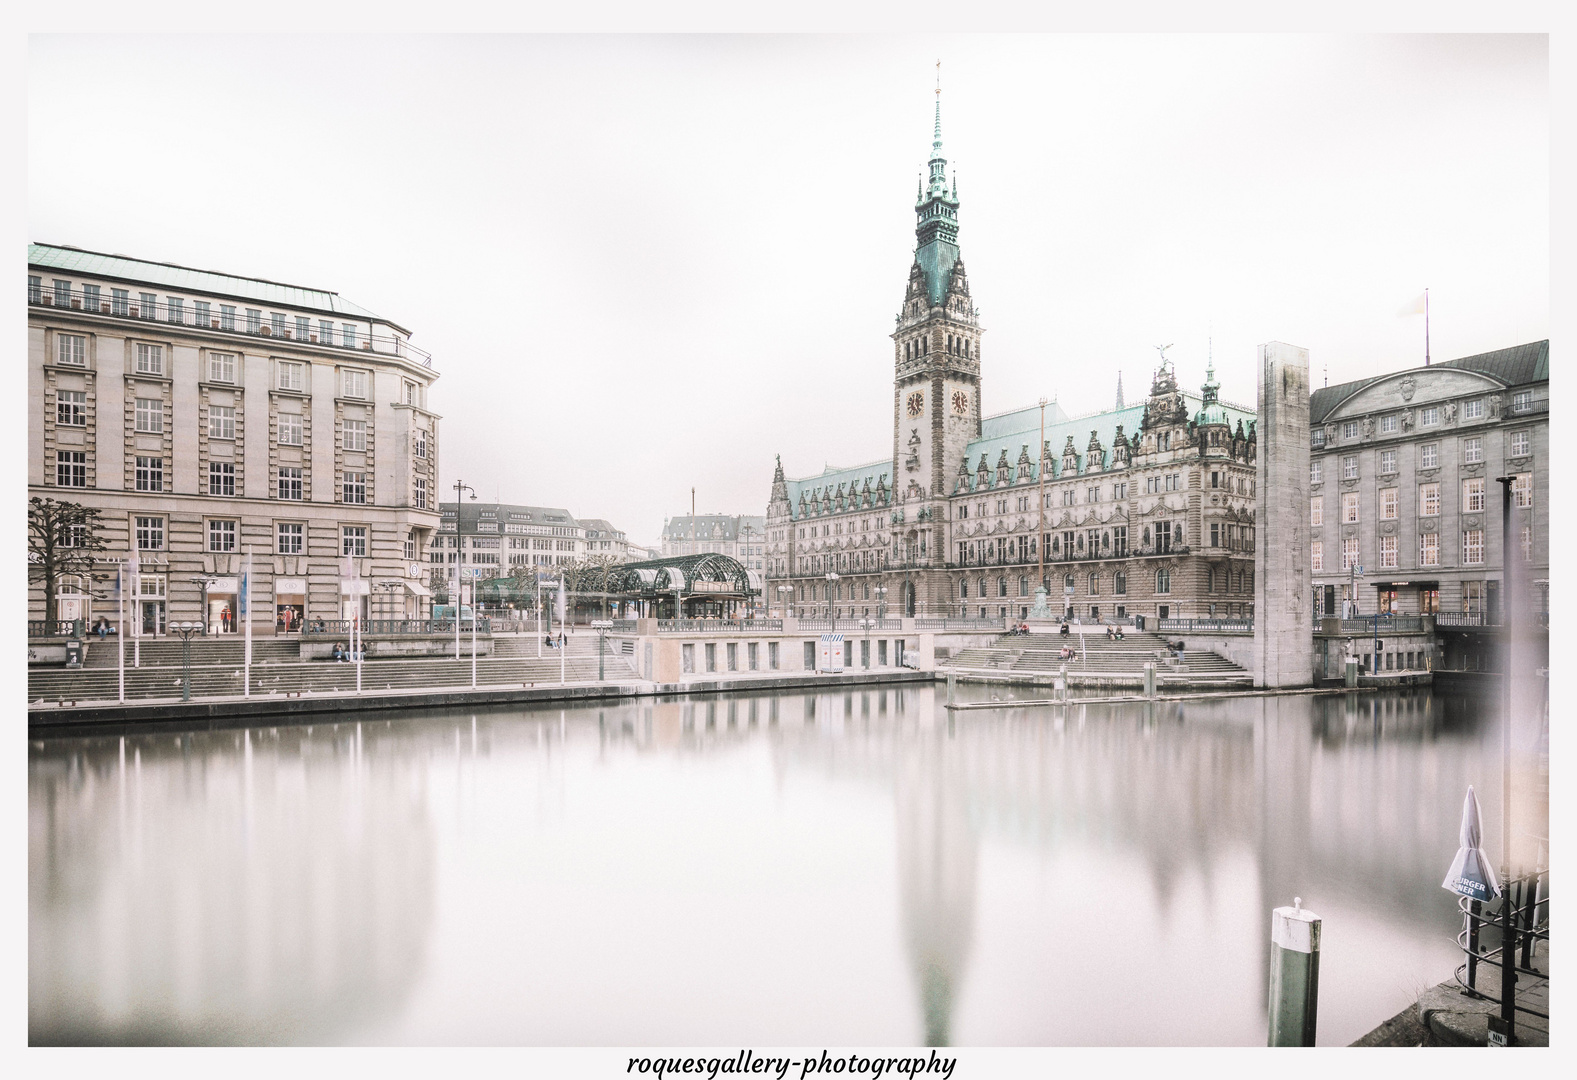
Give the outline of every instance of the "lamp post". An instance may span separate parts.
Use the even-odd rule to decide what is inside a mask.
[[[454,595],[455,635],[455,658],[458,662],[461,657],[460,626],[460,571],[463,558],[462,534],[460,516],[462,491],[469,491],[471,500],[476,502],[477,496],[475,490],[457,479],[456,484],[455,523],[456,553],[454,579],[455,583]]]
[[[792,595],[793,587],[789,585],[778,585],[777,590],[780,605],[779,614],[780,617],[787,617],[788,603],[788,595]]]
[[[834,585],[839,579],[840,576],[835,572],[828,571],[825,576],[828,583],[827,590],[829,615],[831,619],[831,628],[834,632],[836,628],[836,609],[833,605],[832,597]]]
[[[1511,528],[1513,475],[1495,477],[1502,488],[1502,517],[1501,550],[1503,570],[1502,628],[1503,654],[1503,671],[1501,683],[1502,817],[1502,881],[1505,894],[1502,904],[1503,931],[1502,948],[1502,994],[1500,1019],[1504,1025],[1507,1044],[1514,1045],[1516,971],[1512,957],[1515,951],[1515,914],[1511,902],[1512,861],[1511,854],[1511,748],[1513,649],[1512,617],[1515,610],[1513,588],[1515,560],[1513,553]]]
[[[192,636],[205,631],[205,623],[184,621],[170,623],[169,627],[181,636],[183,644],[182,652],[183,672],[183,702],[189,702],[191,698],[191,658],[190,645]]]
[[[598,681],[602,682],[605,677],[604,670],[604,644],[606,631],[612,628],[612,620],[596,620],[590,625],[599,632],[599,645],[598,654],[599,668]]]
[[[873,591],[878,601],[878,621],[885,621],[885,597],[888,591],[886,585],[877,585]]]
[[[871,630],[876,626],[876,622],[868,618],[864,618],[859,621],[857,625],[863,629],[865,634],[865,644],[862,650],[863,667],[868,667],[869,647],[869,635]]]
[[[1045,550],[1044,509],[1045,505],[1044,488],[1044,473],[1047,460],[1044,432],[1044,416],[1048,400],[1042,397],[1039,401],[1040,413],[1040,443],[1038,449],[1037,474],[1038,481],[1037,510],[1037,549],[1039,554],[1038,567],[1041,588],[1045,590],[1047,583],[1045,569]]]
[[[207,597],[207,590],[218,580],[215,576],[202,575],[188,579],[194,584],[199,585],[201,596],[201,611],[204,622],[202,633],[206,636],[206,621],[209,611]]]

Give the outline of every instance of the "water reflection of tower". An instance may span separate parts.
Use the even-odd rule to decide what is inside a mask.
[[[895,789],[898,840],[897,853],[903,923],[910,960],[917,979],[927,1046],[949,1045],[951,1016],[972,943],[979,843],[969,820],[962,746],[941,727],[915,733],[896,746]],[[920,709],[922,717],[932,710]]]

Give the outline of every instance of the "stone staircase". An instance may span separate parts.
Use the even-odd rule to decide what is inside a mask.
[[[356,689],[355,664],[297,660],[295,641],[254,642],[251,694],[348,693]],[[28,703],[115,701],[117,696],[116,652],[112,642],[88,653],[91,662],[80,669],[36,668],[29,671]],[[367,659],[362,666],[363,691],[470,687],[471,659],[462,652],[462,660],[434,658]],[[561,654],[547,648],[538,660],[534,637],[495,639],[499,655],[477,659],[477,685],[492,687],[559,683]],[[181,641],[143,641],[141,668],[132,668],[130,642],[127,649],[126,699],[179,699],[182,690]],[[197,698],[242,694],[242,642],[193,642],[192,695]],[[573,636],[563,657],[566,682],[596,682],[598,671],[596,635]],[[639,678],[631,660],[609,642],[604,657],[604,677],[609,682],[630,681]],[[259,645],[269,646],[265,658]]]
[[[1175,664],[1164,637],[1149,632],[1126,632],[1123,641],[1110,641],[1102,633],[1061,635],[1000,636],[989,646],[964,649],[947,660],[942,668],[962,674],[1001,674],[1052,677],[1066,664],[1071,681],[1083,681],[1089,678],[1142,680],[1145,662],[1155,662],[1158,683],[1252,684],[1252,676],[1238,665],[1212,652],[1185,649],[1185,661]],[[1058,657],[1064,644],[1073,647],[1074,657],[1065,661]]]

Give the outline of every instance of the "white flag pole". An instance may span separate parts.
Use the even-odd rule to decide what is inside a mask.
[[[140,556],[134,541],[131,556],[131,586],[133,599],[132,608],[132,628],[134,644],[133,655],[133,666],[140,668],[140,652],[141,618],[139,607],[141,602],[140,581]]]
[[[242,582],[240,602],[241,614],[244,624],[244,697],[250,697],[250,668],[252,660],[252,602],[251,593],[253,582],[253,562],[252,547],[248,544],[246,567]]]
[[[124,559],[117,570],[116,591],[118,606],[117,644],[118,662],[118,702],[125,703],[125,656],[124,641],[126,629],[125,618],[125,607],[126,565]]]
[[[476,595],[477,580],[472,578],[471,595],[473,611],[471,641],[471,685],[474,690],[477,684],[477,656],[476,639],[478,612]]]

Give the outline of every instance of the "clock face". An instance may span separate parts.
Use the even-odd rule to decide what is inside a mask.
[[[952,409],[955,414],[962,416],[967,414],[969,403],[968,395],[962,391],[955,391],[952,396]]]
[[[922,413],[924,406],[924,396],[923,392],[917,391],[909,395],[907,401],[907,410],[909,415],[913,417],[918,416]]]

